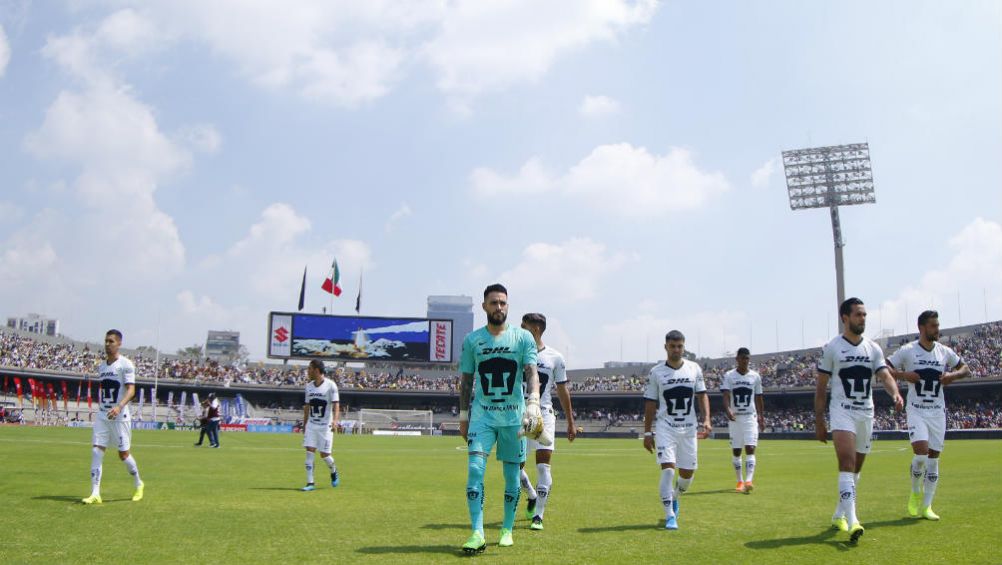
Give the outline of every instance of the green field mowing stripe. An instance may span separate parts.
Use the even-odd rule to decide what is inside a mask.
[[[132,503],[132,481],[112,450],[105,458],[102,506],[84,506],[77,501],[89,493],[90,429],[0,427],[0,563],[196,562],[261,563],[456,562],[469,530],[465,496],[466,456],[459,438],[336,436],[334,455],[343,479],[336,490],[324,481],[327,467],[317,461],[317,492],[298,492],[305,480],[301,435],[222,433],[222,449],[193,448],[195,433],[135,430],[132,449],[147,487],[144,501]],[[1002,440],[948,440],[934,507],[943,519],[937,523],[907,518],[909,447],[905,441],[876,441],[860,480],[858,513],[868,532],[856,547],[845,544],[845,535],[827,529],[837,498],[837,473],[832,446],[806,441],[765,441],[759,446],[755,494],[736,494],[728,444],[719,440],[700,441],[699,468],[690,491],[681,498],[680,531],[662,532],[657,465],[637,440],[582,439],[571,444],[559,439],[553,462],[554,483],[543,532],[529,531],[520,509],[513,548],[496,547],[504,494],[500,464],[492,459],[488,466],[485,518],[488,552],[472,559],[485,562],[636,563],[826,563],[850,558],[861,563],[1000,563],[1002,555],[993,539],[1002,526]],[[536,474],[530,454],[530,476]]]

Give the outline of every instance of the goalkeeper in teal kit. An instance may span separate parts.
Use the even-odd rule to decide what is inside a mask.
[[[483,552],[486,547],[483,527],[484,479],[487,459],[496,442],[498,459],[502,462],[505,485],[503,522],[498,545],[504,547],[513,545],[512,531],[520,493],[520,465],[524,462],[526,449],[525,434],[547,445],[553,439],[542,437],[543,423],[539,403],[539,383],[536,368],[537,351],[534,338],[528,331],[506,323],[508,309],[507,290],[498,283],[485,288],[483,308],[488,318],[487,325],[468,334],[464,340],[460,367],[462,378],[460,384],[460,431],[468,446],[468,476],[466,492],[473,533],[463,547],[464,552],[471,554]],[[527,399],[522,391],[523,371],[529,392]]]

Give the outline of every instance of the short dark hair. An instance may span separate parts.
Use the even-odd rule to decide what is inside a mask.
[[[666,334],[665,339],[666,343],[669,341],[685,341],[685,337],[683,333],[678,330],[671,330]]]
[[[106,332],[106,336],[111,335],[115,336],[120,342],[123,340],[123,333],[116,329],[111,329]]]
[[[856,297],[850,297],[842,302],[839,308],[839,313],[840,317],[850,315],[854,306],[859,305],[864,305],[863,301]]]
[[[317,369],[323,376],[326,372],[325,366],[322,360],[314,359],[309,362],[309,367]]]
[[[739,347],[737,351],[737,356],[745,355],[749,355],[750,357],[750,350],[746,347]]]
[[[538,313],[526,313],[522,318],[522,322],[528,324],[534,325],[539,327],[541,332],[545,331],[547,323],[545,315]]]
[[[493,292],[498,292],[503,293],[507,296],[507,290],[502,284],[498,283],[494,283],[486,287],[484,291],[484,300],[486,301],[488,295]]]
[[[924,326],[930,319],[934,318],[938,319],[939,315],[937,311],[933,310],[926,310],[921,313],[918,317],[918,326]]]

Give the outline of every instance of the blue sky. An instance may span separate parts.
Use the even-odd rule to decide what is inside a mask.
[[[0,2],[0,302],[5,316],[39,312],[60,318],[65,335],[95,341],[111,326],[124,330],[128,346],[159,343],[166,351],[204,341],[206,329],[239,330],[254,359],[264,355],[267,312],[294,308],[304,265],[309,267],[307,310],[319,311],[329,300],[319,287],[333,255],[339,259],[345,293],[334,302],[337,314],[352,312],[360,273],[364,268],[363,314],[422,317],[430,294],[479,295],[485,285],[499,280],[509,286],[512,315],[541,310],[552,319],[547,340],[568,355],[571,368],[595,367],[605,360],[657,360],[663,333],[675,327],[689,335],[688,348],[713,357],[746,345],[759,352],[820,344],[835,332],[832,242],[826,211],[789,211],[779,155],[783,149],[869,141],[878,203],[843,209],[847,294],[863,297],[871,312],[868,334],[910,330],[918,310],[937,307],[946,326],[1002,318],[1002,10],[997,2],[527,2],[382,2],[303,2],[293,11],[282,2]]]

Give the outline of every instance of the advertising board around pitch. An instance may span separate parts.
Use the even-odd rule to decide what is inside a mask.
[[[285,359],[313,359],[349,361],[389,361],[415,363],[453,363],[452,320],[445,319],[372,317],[272,312],[269,316],[269,357]]]

